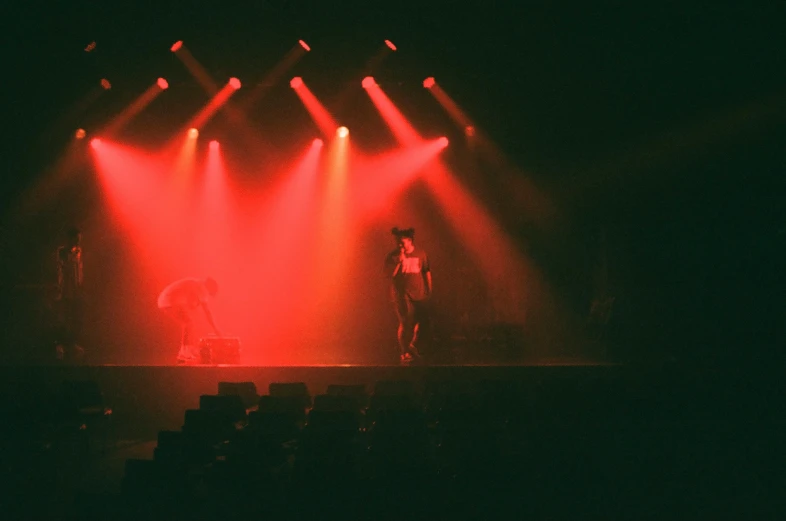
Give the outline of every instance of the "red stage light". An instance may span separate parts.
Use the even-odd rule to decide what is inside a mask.
[[[163,78],[158,78],[157,83],[158,87],[162,89],[163,90],[167,89],[169,85],[168,84],[167,80],[166,80]]]
[[[173,44],[170,49],[172,51],[170,52],[175,52],[182,48],[183,44],[183,40],[179,40]]]
[[[362,80],[362,84],[363,88],[367,89],[372,87],[376,85],[376,83],[373,77],[369,76],[367,77],[366,77]]]
[[[475,134],[475,128],[472,126],[466,126],[465,129],[465,135],[469,137],[474,136]]]
[[[301,77],[295,77],[290,81],[290,85],[293,89],[297,89],[303,85],[303,81]]]
[[[322,139],[318,138],[315,138],[311,145],[318,148],[323,146],[323,142]]]
[[[425,88],[429,89],[434,86],[435,82],[435,80],[433,77],[429,77],[424,80],[423,85]]]
[[[440,137],[437,141],[438,145],[442,148],[448,147],[449,141],[447,137]]]
[[[86,136],[86,132],[85,130],[80,128],[80,129],[77,130],[75,134],[76,139],[82,139]]]
[[[218,150],[219,146],[219,142],[216,140],[211,140],[209,144],[209,148],[212,150]]]
[[[385,40],[385,45],[386,43],[387,47],[394,51],[398,50],[397,49],[397,47],[389,40]]]
[[[309,51],[312,49],[310,47],[303,39],[299,40],[299,43],[304,50]]]
[[[240,88],[241,88],[241,83],[239,79],[235,77],[231,77],[229,81],[229,85],[234,89],[236,90]]]
[[[199,134],[199,130],[196,128],[190,128],[188,132],[188,136],[193,139],[197,138]]]
[[[101,142],[99,138],[93,138],[90,142],[91,145],[94,149],[100,146]]]
[[[106,90],[112,89],[111,88],[111,83],[106,79],[101,79],[100,83],[102,87]]]
[[[348,127],[342,126],[337,129],[337,133],[338,137],[343,138],[347,137],[349,133]]]
[[[86,46],[85,51],[85,52],[89,52],[93,51],[96,47],[96,42],[94,41],[92,42]]]

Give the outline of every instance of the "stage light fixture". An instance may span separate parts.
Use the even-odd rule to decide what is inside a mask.
[[[304,50],[309,51],[311,50],[310,46],[303,40],[301,39],[300,38],[299,43]]]
[[[183,45],[183,41],[181,40],[179,40],[173,44],[170,49],[172,53],[173,52],[177,52],[180,48],[181,49]]]
[[[239,79],[235,77],[233,77],[229,79],[229,84],[233,89],[237,90],[241,87],[241,83]]]
[[[313,140],[312,145],[313,146],[319,148],[323,147],[323,143],[322,139],[318,138],[317,138]]]
[[[100,83],[102,87],[106,90],[112,89],[111,88],[111,84],[108,79],[103,78],[105,79],[101,79]]]
[[[347,137],[349,133],[348,127],[342,126],[337,129],[337,133],[338,137],[343,138]]]
[[[163,90],[167,89],[169,85],[166,79],[162,78],[158,78],[157,83],[158,87]]]
[[[362,81],[362,86],[365,90],[366,89],[370,88],[376,85],[376,83],[373,77],[369,76],[366,76]]]
[[[216,140],[211,140],[209,144],[209,148],[212,150],[218,150],[219,146],[219,142]]]
[[[423,85],[425,88],[429,89],[435,85],[435,81],[434,77],[429,77],[424,80]]]
[[[475,135],[475,127],[470,125],[465,127],[465,135],[469,137],[471,137]]]
[[[98,138],[93,138],[90,142],[91,145],[94,149],[99,147],[101,143],[100,139]]]
[[[386,46],[392,50],[392,51],[396,51],[397,49],[397,48],[391,41],[386,39],[385,42]]]
[[[76,139],[82,139],[86,136],[86,132],[85,130],[80,128],[81,129],[76,130],[75,135]]]
[[[199,134],[199,130],[196,128],[190,128],[188,132],[188,137],[192,139],[196,139],[197,138]]]
[[[444,137],[440,137],[437,141],[438,145],[442,148],[444,148],[448,146],[449,142],[448,138],[443,136]]]
[[[290,81],[290,85],[293,89],[297,89],[303,85],[303,81],[301,77],[295,77]]]

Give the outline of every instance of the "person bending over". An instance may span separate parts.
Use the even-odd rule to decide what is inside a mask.
[[[204,279],[185,278],[171,283],[161,292],[158,298],[158,308],[171,317],[181,326],[181,337],[180,348],[177,358],[178,363],[183,363],[195,361],[198,355],[193,330],[193,324],[196,312],[201,309],[211,327],[217,336],[221,335],[214,321],[208,302],[210,298],[215,296],[218,290],[218,283],[213,279],[208,277]]]

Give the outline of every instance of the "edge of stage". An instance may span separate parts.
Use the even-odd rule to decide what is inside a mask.
[[[22,393],[56,393],[64,381],[95,381],[102,391],[106,405],[113,410],[113,421],[120,437],[154,439],[159,430],[180,429],[186,409],[198,408],[200,395],[217,393],[219,382],[254,382],[259,395],[267,394],[269,384],[276,382],[304,382],[312,396],[325,393],[330,384],[350,385],[365,384],[368,393],[372,393],[375,382],[383,380],[409,380],[421,391],[428,382],[447,381],[470,385],[474,382],[501,380],[534,384],[545,379],[579,378],[617,372],[621,364],[575,359],[555,359],[517,365],[319,365],[297,366],[203,365],[14,365],[0,365],[0,393],[12,396]]]

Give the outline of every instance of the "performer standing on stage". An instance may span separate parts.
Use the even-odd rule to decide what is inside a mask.
[[[57,249],[56,257],[57,273],[57,289],[55,297],[55,303],[58,327],[57,331],[56,354],[58,359],[71,358],[78,359],[83,356],[84,350],[78,343],[81,339],[84,306],[83,283],[83,269],[81,239],[81,232],[77,227],[72,227],[67,231],[66,242]]]
[[[218,283],[213,279],[209,277],[204,279],[197,279],[189,278],[176,281],[167,286],[158,297],[158,307],[181,325],[181,341],[180,348],[177,358],[178,363],[184,363],[197,360],[197,346],[195,345],[193,335],[193,320],[195,311],[201,307],[209,324],[217,336],[221,335],[214,322],[208,303],[209,298],[215,296],[218,290]]]
[[[388,254],[385,261],[385,269],[387,276],[391,278],[390,297],[395,309],[399,324],[397,333],[401,363],[406,364],[421,356],[418,349],[418,334],[424,326],[427,318],[426,302],[432,295],[432,277],[428,257],[425,251],[414,246],[414,228],[402,230],[393,227],[392,232],[398,248]]]

